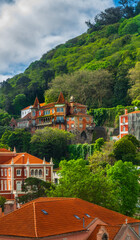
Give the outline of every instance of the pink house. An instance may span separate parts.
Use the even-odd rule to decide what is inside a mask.
[[[46,239],[57,240],[126,240],[130,239],[132,240],[136,240],[140,239],[140,221],[135,219],[118,213],[88,202],[80,199],[74,198],[39,198],[37,199],[25,204],[19,209],[0,218],[0,239],[7,240],[20,240],[41,239],[48,240]]]

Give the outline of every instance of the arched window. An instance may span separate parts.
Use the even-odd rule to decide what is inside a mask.
[[[102,240],[108,240],[108,237],[106,233],[104,233],[102,237]]]
[[[42,175],[42,170],[40,168],[39,173],[39,177],[43,176]]]
[[[38,176],[38,170],[36,168],[35,172],[35,176]]]
[[[32,168],[31,172],[31,176],[34,176],[34,170]]]

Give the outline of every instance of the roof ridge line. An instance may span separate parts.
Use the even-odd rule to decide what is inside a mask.
[[[35,234],[36,238],[38,238],[37,229],[36,217],[35,206],[35,202],[33,202],[33,211],[34,215],[33,213],[34,217],[34,226]]]

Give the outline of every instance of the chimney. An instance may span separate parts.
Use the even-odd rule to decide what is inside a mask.
[[[126,108],[125,111],[125,115],[128,114],[128,110]]]

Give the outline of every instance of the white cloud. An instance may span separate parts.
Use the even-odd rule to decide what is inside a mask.
[[[113,6],[113,0],[44,0],[18,0],[12,1],[8,0],[1,2],[0,19],[0,78],[0,82],[2,79],[2,75],[10,75],[19,72],[20,65],[23,64],[27,66],[32,60],[39,59],[41,56],[43,54],[56,45],[62,43],[71,38],[75,37],[84,32],[87,28],[84,22],[92,18],[100,11],[105,9],[105,8]]]

